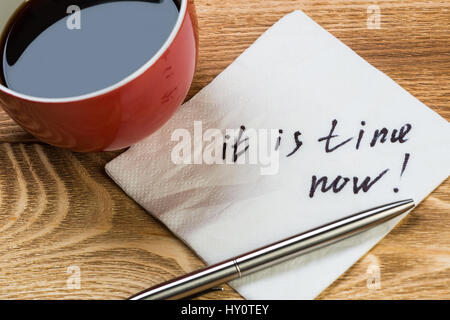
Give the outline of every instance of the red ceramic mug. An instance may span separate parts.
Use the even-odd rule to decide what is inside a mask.
[[[38,98],[18,93],[0,84],[0,103],[8,114],[21,126],[40,140],[55,146],[81,152],[117,150],[130,146],[148,136],[160,128],[173,114],[185,99],[192,81],[196,64],[198,46],[197,23],[193,0],[180,0],[180,12],[176,23],[169,37],[159,51],[138,70],[123,80],[107,88],[80,96],[67,98]],[[4,29],[14,12],[23,4],[24,0],[1,0],[0,5],[0,30]]]

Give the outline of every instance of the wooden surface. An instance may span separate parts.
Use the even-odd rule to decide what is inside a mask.
[[[158,222],[147,214],[107,178],[103,166],[118,153],[77,154],[40,144],[14,124],[4,113],[0,114],[0,298],[17,299],[79,299],[121,299],[147,287],[202,266],[198,258]],[[195,94],[227,66],[265,30],[285,14],[295,9],[301,9],[371,63],[391,77],[423,102],[450,120],[450,5],[448,0],[418,1],[297,1],[277,0],[245,1],[225,0],[196,0],[200,31],[200,56],[198,69],[189,97]],[[417,298],[450,299],[450,182],[448,180],[436,190],[399,226],[318,297],[322,299],[412,299]],[[367,6],[376,2],[381,8],[381,30],[366,29]],[[367,288],[367,271],[370,266],[380,266],[381,288],[375,291]],[[78,266],[81,271],[81,289],[67,288],[68,266]],[[226,288],[224,292],[211,294],[203,298],[240,298],[232,289]]]

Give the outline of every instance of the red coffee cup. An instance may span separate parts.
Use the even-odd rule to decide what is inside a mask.
[[[0,103],[8,114],[22,127],[41,141],[59,147],[81,152],[118,150],[129,146],[148,136],[160,128],[173,114],[184,100],[191,85],[195,69],[198,49],[197,22],[193,0],[181,0],[179,17],[169,37],[159,51],[138,70],[123,80],[107,88],[80,96],[67,98],[37,98],[16,92],[0,84]],[[24,0],[2,0],[0,4],[0,30],[4,29],[14,12],[23,4]]]

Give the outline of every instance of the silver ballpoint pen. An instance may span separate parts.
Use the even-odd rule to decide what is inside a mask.
[[[129,298],[131,300],[149,300],[180,299],[193,296],[230,281],[285,261],[303,254],[347,238],[398,216],[415,207],[414,200],[410,199],[384,205],[355,214],[283,240],[222,262],[174,279],[141,292]]]

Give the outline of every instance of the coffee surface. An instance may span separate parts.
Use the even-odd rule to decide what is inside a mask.
[[[72,97],[89,93],[108,87],[126,78],[141,67],[154,56],[168,38],[176,23],[179,13],[179,0],[144,0],[140,1],[90,0],[30,0],[18,10],[4,31],[1,44],[2,61],[0,67],[2,84],[17,92],[37,97],[52,98]]]

